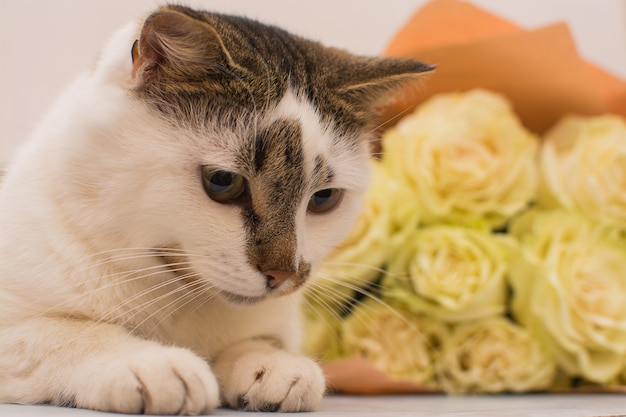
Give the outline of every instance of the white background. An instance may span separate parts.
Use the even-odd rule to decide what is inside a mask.
[[[25,140],[54,99],[74,77],[93,63],[102,45],[113,31],[126,22],[141,16],[164,2],[155,0],[0,0],[0,168],[9,161],[16,148]],[[283,27],[293,32],[358,53],[372,55],[381,53],[393,35],[426,0],[255,0],[184,0],[178,2],[213,10],[241,14]],[[626,0],[471,0],[471,2],[527,28],[535,28],[559,21],[568,21],[581,55],[619,76],[626,79]]]

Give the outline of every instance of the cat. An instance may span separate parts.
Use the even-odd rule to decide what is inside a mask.
[[[319,364],[299,353],[299,300],[318,263],[346,235],[358,213],[368,182],[368,162],[376,112],[384,102],[433,68],[412,60],[359,57],[248,19],[168,5],[118,31],[103,50],[96,66],[64,92],[31,139],[21,148],[5,176],[0,189],[0,402],[32,404],[42,403],[124,413],[197,415],[221,406],[258,411],[315,411],[327,387]]]

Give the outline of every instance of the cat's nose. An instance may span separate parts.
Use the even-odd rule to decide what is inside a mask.
[[[275,289],[279,287],[286,281],[295,275],[295,272],[291,271],[277,270],[268,270],[263,272],[265,275],[267,283],[267,287],[271,289]]]

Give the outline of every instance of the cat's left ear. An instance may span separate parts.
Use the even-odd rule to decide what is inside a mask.
[[[214,28],[206,22],[184,12],[182,7],[166,6],[151,14],[145,21],[138,38],[132,46],[132,78],[138,86],[151,84],[156,82],[161,85],[174,81],[202,79],[212,72],[219,72],[221,68],[233,65],[232,59],[225,47],[221,38]]]
[[[410,91],[411,87],[419,86],[420,79],[425,75],[435,70],[435,66],[430,65],[417,61],[392,58],[356,58],[348,61],[339,77],[335,82],[335,90],[340,97],[364,111],[373,111],[387,104],[399,95]]]

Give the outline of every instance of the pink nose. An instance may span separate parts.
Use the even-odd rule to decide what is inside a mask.
[[[268,270],[263,272],[267,281],[267,287],[271,289],[275,289],[279,287],[286,281],[293,277],[295,273],[291,271],[275,270]]]

